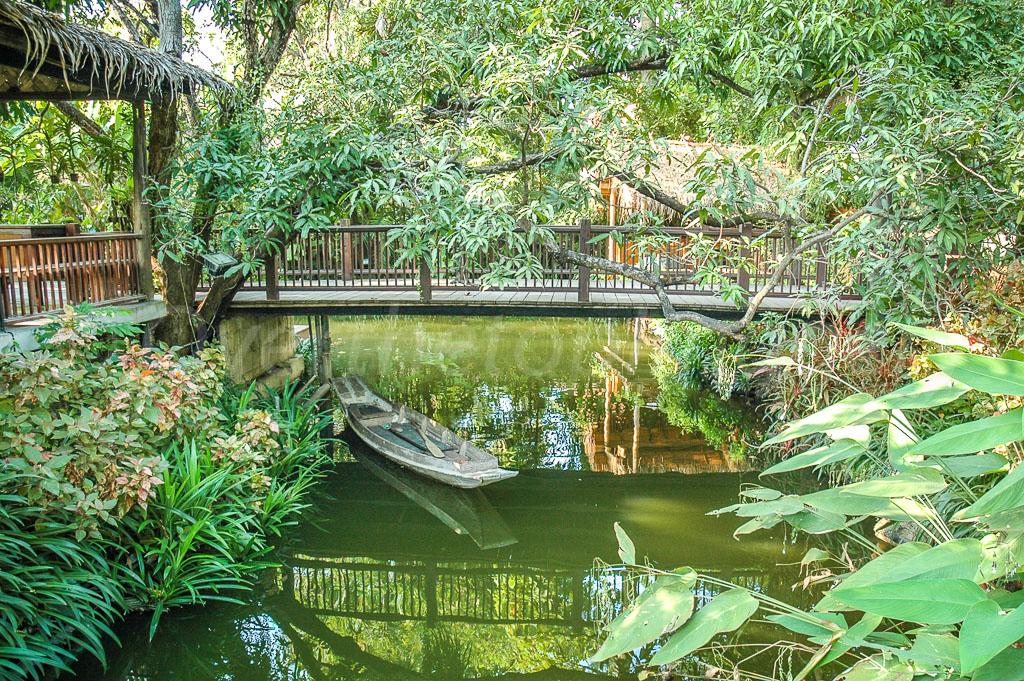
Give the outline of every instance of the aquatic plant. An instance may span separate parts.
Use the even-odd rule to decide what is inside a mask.
[[[802,561],[815,569],[807,582],[834,584],[811,611],[802,610],[766,595],[684,569],[664,573],[641,565],[629,536],[617,526],[622,562],[657,575],[656,581],[609,628],[609,636],[594,657],[608,658],[668,636],[648,664],[670,666],[711,642],[719,634],[737,629],[758,613],[807,641],[783,646],[805,652],[806,660],[793,681],[841,670],[846,679],[896,678],[900,674],[940,679],[1020,679],[1024,653],[1016,644],[1024,637],[1024,593],[1017,591],[1017,569],[1024,561],[1024,474],[1019,443],[1024,439],[1024,409],[1017,405],[979,419],[928,432],[917,430],[908,415],[943,407],[971,392],[992,396],[1024,397],[1024,363],[1014,355],[998,358],[948,351],[928,356],[941,371],[882,396],[858,393],[789,425],[765,445],[825,436],[826,442],[772,466],[761,475],[774,475],[800,469],[845,465],[864,457],[874,462],[876,473],[867,479],[799,496],[760,485],[743,489],[741,502],[717,511],[749,519],[735,531],[738,536],[785,523],[797,531],[813,535],[837,534],[869,554],[877,551],[876,543],[863,535],[862,521],[871,519],[900,524],[905,529],[898,545],[855,569],[848,556],[833,556],[816,547]],[[699,579],[725,590],[699,610],[695,610],[693,588]]]

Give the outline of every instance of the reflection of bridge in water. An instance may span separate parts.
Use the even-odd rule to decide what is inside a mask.
[[[576,627],[607,623],[635,598],[652,577],[619,567],[599,566],[588,569],[540,568],[503,564],[374,561],[366,558],[316,558],[300,556],[287,560],[291,584],[284,583],[296,602],[313,614],[383,621],[461,622],[483,624],[540,624]],[[746,569],[708,571],[704,572],[757,592],[781,593],[795,578],[789,571]],[[702,606],[722,589],[698,583],[696,606]]]

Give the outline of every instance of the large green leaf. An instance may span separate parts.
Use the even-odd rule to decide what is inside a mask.
[[[883,576],[879,577],[879,582],[893,582],[911,579],[966,579],[973,580],[984,557],[983,543],[976,539],[959,539],[944,542],[893,567]]]
[[[951,377],[977,390],[993,394],[1024,396],[1024,362],[1011,359],[988,357],[963,353],[943,353],[929,355],[929,359]]]
[[[997,603],[991,600],[985,600],[974,605],[967,614],[960,631],[960,641],[959,650],[961,669],[962,673],[969,673],[996,657],[1000,652],[1024,637],[1024,608],[1018,608],[1005,613]]]
[[[849,607],[884,617],[928,624],[951,624],[962,621],[974,605],[986,599],[985,592],[970,579],[914,579],[904,581],[884,583],[832,591],[829,595]]]
[[[969,350],[970,342],[968,338],[962,334],[952,333],[926,328],[896,323],[895,326],[911,334],[935,343],[941,345],[959,348],[965,350]]]
[[[973,681],[1024,681],[1024,649],[1006,649],[989,662],[976,671],[972,677]]]
[[[866,393],[857,393],[811,415],[788,424],[781,433],[765,442],[764,446],[780,443],[808,435],[848,426],[865,418],[870,418],[873,414],[877,413],[876,421],[886,417],[884,412],[880,412],[873,403],[873,397]]]
[[[943,372],[938,372],[923,379],[904,386],[875,400],[876,407],[890,409],[923,409],[944,405],[960,397],[971,389],[968,385],[955,380]]]
[[[914,467],[895,475],[851,484],[838,488],[841,493],[855,494],[861,496],[889,498],[931,494],[945,488],[947,484],[941,473],[935,469],[924,467]]]
[[[785,516],[784,519],[793,527],[809,534],[823,534],[841,530],[858,521],[858,519],[848,521],[845,515],[815,509]]]
[[[971,506],[956,513],[953,517],[958,520],[970,520],[1024,506],[1024,465],[1018,465],[987,492],[974,502]]]
[[[734,511],[737,516],[744,517],[750,517],[773,514],[783,516],[798,513],[804,510],[804,506],[798,496],[784,496],[774,500],[756,502],[744,504],[740,504]]]
[[[886,575],[904,562],[932,548],[928,545],[920,542],[909,542],[895,547],[862,566],[857,570],[844,577],[842,582],[825,594],[817,606],[815,610],[839,610],[848,609],[832,597],[832,593],[837,593],[842,590],[860,587],[883,581]]]
[[[906,651],[896,650],[896,656],[905,661],[914,663],[917,668],[946,669],[956,667],[958,663],[958,641],[955,635],[923,632],[916,635],[911,649]]]
[[[818,447],[803,453],[792,456],[772,466],[761,473],[762,476],[766,475],[792,471],[813,466],[822,466],[840,461],[844,461],[865,452],[865,448],[854,440],[848,439],[843,439],[829,445]]]
[[[888,440],[887,447],[890,461],[897,470],[904,470],[910,466],[906,458],[909,451],[919,440],[913,427],[901,409],[895,409],[891,412],[887,430],[887,436]]]
[[[830,488],[812,493],[803,495],[799,498],[805,505],[828,512],[855,515],[874,514],[892,507],[892,503],[889,499],[876,497],[859,496],[855,494],[841,492],[841,488]]]
[[[1024,428],[1022,424],[1022,410],[1018,408],[1006,413],[954,426],[944,430],[918,443],[909,449],[908,455],[948,456],[964,454],[971,454],[1022,439]]]
[[[954,456],[941,459],[943,465],[938,464],[939,459],[926,461],[923,465],[943,470],[947,468],[954,474],[962,478],[970,478],[1005,469],[1008,464],[1007,459],[998,453],[989,451],[981,454],[962,456]]]
[[[651,666],[667,664],[686,656],[706,644],[717,634],[734,630],[747,621],[758,610],[758,602],[746,589],[733,589],[720,594],[702,608],[674,634],[650,661]]]
[[[673,630],[691,615],[693,603],[693,594],[690,588],[695,581],[696,575],[692,571],[682,575],[662,575],[641,594],[628,609],[613,620],[608,626],[609,635],[593,657],[596,662],[622,653],[634,650]]]

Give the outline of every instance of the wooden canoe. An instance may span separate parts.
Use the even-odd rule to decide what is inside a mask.
[[[426,416],[404,405],[395,404],[369,389],[357,375],[350,375],[334,380],[333,385],[353,431],[373,449],[394,462],[428,478],[460,488],[475,488],[515,476],[517,471],[500,468],[497,460],[493,455],[458,436]]]

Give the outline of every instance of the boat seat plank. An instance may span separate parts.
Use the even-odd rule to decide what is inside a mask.
[[[424,438],[414,426],[407,424],[399,424],[401,425],[392,426],[391,430],[398,433],[402,437],[408,440],[421,449],[426,449]],[[430,436],[431,441],[442,451],[449,452],[457,451],[454,445],[444,443],[436,437]]]
[[[426,456],[430,456],[426,449],[422,444],[418,444],[402,436],[401,432],[396,432],[393,428],[389,429],[382,426],[374,426],[369,429],[385,439],[394,444],[407,449],[414,449]],[[445,458],[452,463],[456,463],[454,459],[450,458]],[[457,453],[452,455],[457,457]]]

